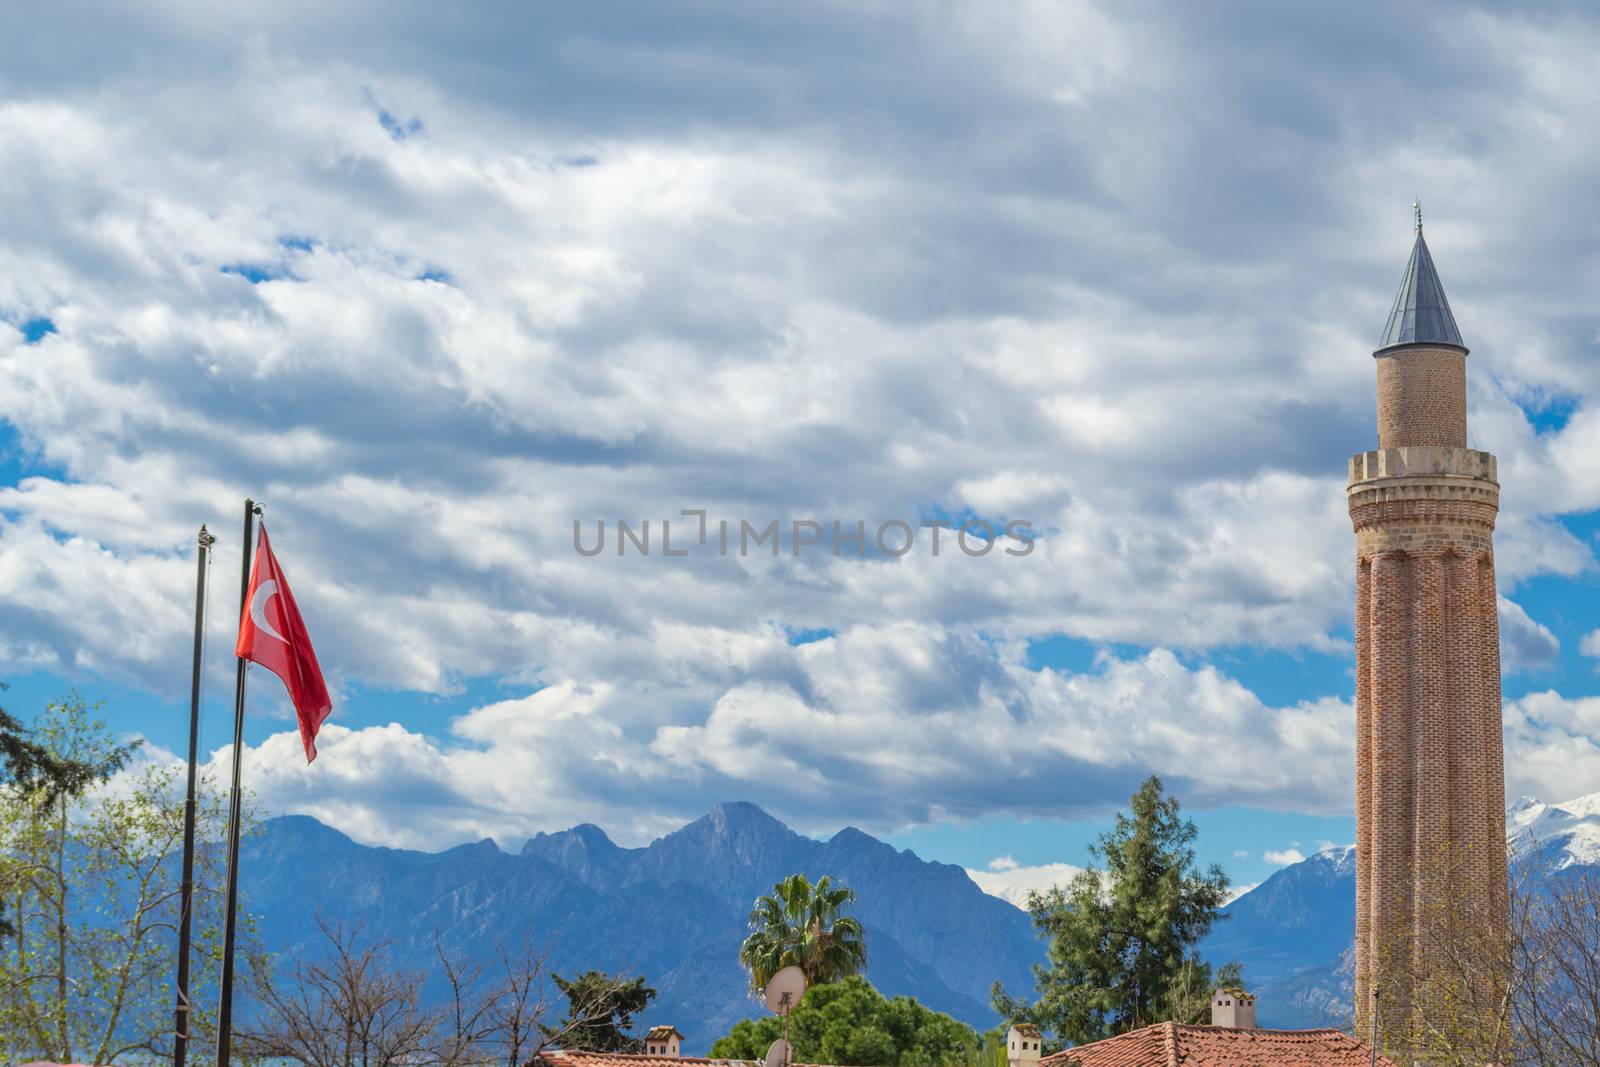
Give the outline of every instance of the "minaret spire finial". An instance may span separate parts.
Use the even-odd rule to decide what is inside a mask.
[[[1465,348],[1430,253],[1423,238],[1422,210],[1419,196],[1413,203],[1415,234],[1411,254],[1380,345],[1380,350],[1396,345],[1439,343]]]

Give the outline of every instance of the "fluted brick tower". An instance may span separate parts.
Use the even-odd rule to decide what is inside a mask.
[[[1479,926],[1504,926],[1507,879],[1499,650],[1492,536],[1498,502],[1495,456],[1467,448],[1465,362],[1467,355],[1423,236],[1419,208],[1415,244],[1376,359],[1379,448],[1350,459],[1348,501],[1357,541],[1356,625],[1357,833],[1356,1007],[1358,1023],[1370,1026],[1373,988],[1381,989],[1383,1030],[1397,1035],[1408,1025],[1418,982],[1427,985],[1431,968],[1439,967],[1437,929],[1423,929],[1441,907],[1453,908]]]

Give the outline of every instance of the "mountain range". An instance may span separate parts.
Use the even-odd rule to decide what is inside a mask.
[[[486,839],[436,854],[365,846],[307,816],[270,818],[248,845],[243,866],[260,939],[269,952],[318,952],[317,917],[362,926],[365,935],[387,939],[400,965],[426,971],[435,969],[435,931],[447,950],[488,961],[498,945],[517,946],[526,934],[550,945],[552,967],[562,975],[596,969],[644,975],[658,994],[643,1023],[671,1023],[688,1036],[686,1049],[703,1051],[739,1019],[760,1013],[736,958],[753,900],[789,874],[833,875],[859,894],[855,914],[867,929],[870,980],[887,995],[904,994],[982,1028],[995,1024],[988,991],[997,979],[1013,990],[1032,988],[1031,965],[1043,955],[1027,914],[981,891],[960,867],[925,861],[848,827],[824,842],[801,836],[750,803],[729,803],[642,848],[619,848],[599,827],[588,825],[533,837],[515,854]]]
[[[1326,850],[1278,872],[1225,908],[1228,919],[1216,927],[1201,949],[1212,960],[1237,960],[1244,965],[1245,980],[1258,997],[1258,1019],[1263,1026],[1290,1027],[1346,1023],[1353,997],[1353,964],[1355,861],[1353,845]],[[1600,793],[1555,805],[1523,796],[1507,810],[1507,828],[1513,863],[1513,877],[1532,889],[1558,879],[1600,872]]]
[[[833,875],[859,894],[855,913],[867,930],[870,980],[887,995],[906,994],[983,1030],[996,1024],[988,993],[997,979],[1016,995],[1032,989],[1031,967],[1045,956],[1028,916],[1014,904],[983,892],[961,867],[926,861],[850,827],[823,842],[797,834],[751,803],[729,803],[642,848],[623,848],[592,824],[535,836],[514,854],[487,840],[433,853],[364,846],[305,815],[274,818],[249,842],[244,860],[249,901],[263,946],[273,952],[317,953],[319,915],[389,941],[399,964],[424,971],[435,970],[435,935],[447,950],[485,961],[528,936],[549,946],[552,969],[566,975],[593,968],[642,975],[659,993],[642,1024],[671,1023],[688,1036],[685,1051],[703,1052],[738,1019],[760,1014],[736,957],[753,899],[788,874]],[[1258,1000],[1261,1025],[1291,1027],[1340,1019],[1349,1003],[1354,901],[1354,848],[1329,849],[1281,870],[1230,904],[1201,951],[1212,962],[1238,960]],[[1540,877],[1600,865],[1600,795],[1555,806],[1523,798],[1510,810],[1507,823],[1523,861]]]

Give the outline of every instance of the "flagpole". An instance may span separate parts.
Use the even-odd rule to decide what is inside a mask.
[[[192,1038],[189,987],[189,969],[193,904],[195,840],[197,808],[197,767],[204,630],[209,554],[215,539],[203,524],[198,532],[196,597],[190,720],[181,889],[174,1042],[174,1067],[185,1067],[189,1043]]]
[[[229,835],[224,943],[218,1023],[217,1067],[230,1067],[232,1001],[236,931],[237,883],[241,809],[241,778],[247,660],[237,657],[237,663],[229,827]],[[240,620],[247,609],[253,547],[254,520],[261,507],[247,497],[244,508],[244,531],[242,543],[242,566]]]

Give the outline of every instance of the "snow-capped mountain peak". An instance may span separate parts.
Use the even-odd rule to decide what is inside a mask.
[[[1548,804],[1529,797],[1520,797],[1508,810],[1508,837],[1516,854],[1521,856],[1542,855],[1546,864],[1556,871],[1574,866],[1600,866],[1600,792],[1557,804]]]

